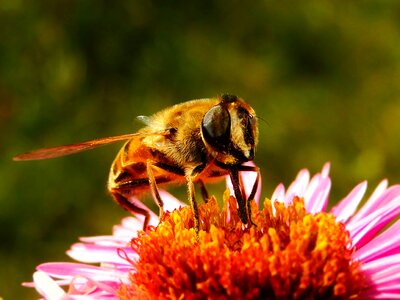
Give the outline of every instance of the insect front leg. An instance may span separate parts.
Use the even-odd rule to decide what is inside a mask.
[[[247,215],[249,220],[252,225],[256,225],[252,222],[251,215],[251,201],[254,200],[258,187],[260,179],[260,169],[256,166],[252,166],[242,165],[238,167],[238,171],[242,172],[247,171],[255,172],[257,173],[256,178],[252,187],[252,189],[249,196],[247,197],[246,201],[247,211]],[[244,193],[244,188],[243,190],[243,195]]]
[[[248,222],[248,218],[249,214],[247,210],[248,210],[248,206],[246,204],[246,200],[243,196],[243,191],[242,193],[240,182],[238,169],[236,167],[231,169],[230,170],[229,174],[230,176],[234,192],[238,205],[238,213],[241,220],[243,224],[247,224]]]

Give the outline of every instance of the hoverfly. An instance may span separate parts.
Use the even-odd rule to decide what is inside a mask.
[[[125,209],[134,214],[144,215],[143,230],[147,227],[150,217],[150,212],[128,200],[134,195],[138,195],[149,190],[160,209],[160,221],[164,213],[163,201],[159,194],[158,185],[187,183],[189,201],[194,215],[194,222],[196,233],[200,228],[200,222],[198,208],[195,198],[195,192],[194,183],[199,184],[204,201],[207,201],[208,194],[204,183],[229,175],[233,185],[234,193],[238,203],[238,213],[243,224],[251,223],[250,200],[254,198],[257,188],[260,175],[257,167],[242,164],[254,159],[255,149],[258,139],[258,128],[255,113],[252,107],[234,95],[225,94],[220,97],[188,101],[165,109],[149,117],[139,117],[145,122],[146,126],[135,133],[97,139],[81,143],[67,145],[41,149],[15,156],[13,160],[38,160],[52,158],[76,153],[123,140],[127,140],[112,163],[108,181],[108,189],[116,202]],[[241,185],[239,174],[242,171],[252,171],[257,172],[257,178],[247,200]]]

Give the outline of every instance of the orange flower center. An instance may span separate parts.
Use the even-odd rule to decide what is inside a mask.
[[[271,200],[265,199],[263,210],[259,210],[256,204],[252,204],[252,226],[246,226],[242,224],[237,212],[235,198],[225,193],[224,198],[225,205],[221,211],[214,198],[200,206],[201,229],[197,237],[193,227],[193,217],[190,207],[184,207],[167,214],[158,226],[140,234],[138,238],[132,239],[132,247],[139,255],[139,259],[133,263],[135,270],[130,276],[129,284],[121,285],[118,294],[121,299],[350,299],[356,299],[364,286],[365,282],[357,262],[352,260],[351,241],[344,225],[335,221],[334,216],[326,213],[310,214],[305,211],[303,199],[297,198],[287,207],[281,203],[275,202],[272,206]],[[227,222],[228,210],[230,218]]]

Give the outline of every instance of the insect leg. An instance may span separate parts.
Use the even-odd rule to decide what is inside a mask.
[[[149,183],[152,195],[156,202],[159,208],[159,219],[161,220],[164,214],[164,203],[159,193],[152,167],[153,167],[153,163],[151,160],[147,160],[146,164],[146,168],[149,181]]]
[[[239,185],[241,189],[242,197],[243,199],[247,199],[246,194],[244,187],[243,177],[242,176],[238,176],[239,181]]]
[[[155,161],[150,159],[146,161],[146,169],[147,177],[139,178],[135,178],[128,172],[122,173],[127,175],[121,176],[122,180],[120,181],[122,182],[112,181],[112,184],[116,184],[118,189],[122,191],[123,190],[128,192],[130,191],[134,193],[136,189],[137,190],[145,190],[148,186],[156,203],[159,207],[159,215],[161,219],[164,214],[164,204],[158,189],[158,184],[170,183],[174,178],[178,178],[183,177],[184,171],[178,167],[168,164]],[[163,172],[160,174],[155,173],[155,168],[164,170],[168,173]],[[129,164],[125,168],[129,169]]]
[[[201,194],[204,202],[207,203],[209,198],[209,195],[205,185],[204,183],[201,179],[197,181],[199,184],[201,190]]]
[[[247,171],[256,172],[257,174],[257,176],[252,188],[251,192],[248,198],[248,200],[254,200],[255,195],[257,191],[258,186],[260,177],[260,169],[256,166],[252,166],[242,165],[238,167],[238,171],[243,172],[243,171]]]
[[[188,195],[193,213],[194,215],[194,223],[196,235],[198,235],[200,228],[200,221],[198,207],[195,197],[195,189],[191,174],[186,176],[188,188]]]
[[[136,205],[128,200],[123,194],[122,191],[117,188],[111,189],[111,193],[117,203],[125,209],[133,214],[139,214],[144,216],[143,229],[144,230],[145,230],[150,220],[150,215],[149,211]]]
[[[247,214],[249,219],[252,224],[254,224],[251,219],[251,203],[250,201],[254,200],[255,194],[256,194],[260,178],[260,172],[259,168],[255,166],[250,166],[242,165],[238,167],[238,170],[242,172],[245,171],[250,171],[257,172],[257,173],[256,179],[252,187],[251,193],[250,194],[246,201],[247,207]]]
[[[229,172],[234,191],[235,196],[238,203],[239,208],[238,210],[239,216],[242,222],[242,223],[247,224],[248,222],[248,215],[246,206],[246,202],[247,202],[245,198],[243,198],[242,193],[240,186],[239,173],[237,168],[235,167],[236,168],[231,168]]]

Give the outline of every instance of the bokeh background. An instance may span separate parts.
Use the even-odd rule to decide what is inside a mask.
[[[318,172],[326,161],[331,161],[333,186],[330,199],[332,204],[347,194],[355,184],[365,179],[370,182],[368,194],[381,179],[388,178],[391,183],[400,182],[400,2],[396,1],[287,1],[256,1],[245,5],[238,1],[177,1],[173,4],[160,1],[108,1],[104,0],[60,1],[2,0],[0,4],[0,288],[0,297],[7,299],[31,299],[37,297],[34,291],[20,286],[21,281],[29,281],[36,265],[47,261],[68,260],[65,252],[80,236],[110,234],[111,227],[127,214],[111,201],[105,186],[109,166],[120,145],[114,145],[73,156],[38,162],[17,163],[10,160],[14,154],[32,149],[136,131],[142,125],[134,120],[137,115],[149,115],[167,106],[191,99],[215,96],[225,92],[234,93],[246,99],[266,122],[260,122],[260,140],[256,162],[261,168],[263,176],[263,195],[268,197],[279,182],[289,183],[300,168],[307,167],[313,172]],[[174,193],[185,199],[182,188]]]

